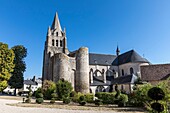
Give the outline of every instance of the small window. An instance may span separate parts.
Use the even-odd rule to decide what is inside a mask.
[[[58,48],[58,40],[56,40],[56,45]]]
[[[122,68],[122,76],[124,76],[124,70]]]
[[[64,46],[63,45],[63,41],[61,39],[60,41],[60,47]]]
[[[58,32],[56,32],[56,36],[58,36]]]
[[[132,66],[130,69],[130,74],[133,74],[134,72]]]
[[[54,46],[54,38],[52,41],[52,46]]]

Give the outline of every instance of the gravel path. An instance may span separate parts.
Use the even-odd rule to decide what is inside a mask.
[[[51,108],[34,108],[20,107],[5,105],[8,103],[17,103],[20,101],[16,100],[12,100],[0,99],[0,113],[117,113],[119,112],[107,111],[98,111],[82,110],[71,110],[59,109],[53,108],[55,109]],[[122,111],[121,113],[123,113]]]

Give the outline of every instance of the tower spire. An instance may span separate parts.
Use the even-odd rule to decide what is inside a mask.
[[[120,51],[118,45],[117,46],[116,53],[118,57],[120,53]]]
[[[58,29],[56,30],[62,31],[60,23],[58,16],[58,13],[56,12],[53,22],[52,27],[52,29]]]

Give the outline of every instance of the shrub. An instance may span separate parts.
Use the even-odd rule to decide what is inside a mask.
[[[43,103],[44,99],[43,101],[43,98],[37,98],[36,101],[36,103],[40,104]]]
[[[42,90],[43,90],[44,99],[50,100],[52,98],[51,95],[52,93],[56,92],[56,84],[55,83],[51,81],[45,80],[43,84]]]
[[[163,100],[165,96],[165,94],[162,89],[157,87],[152,87],[154,88],[149,89],[148,94],[149,97],[154,100]]]
[[[38,93],[34,96],[37,98],[43,98],[43,94],[42,93]]]
[[[134,106],[138,106],[142,107],[143,106],[147,103],[151,101],[151,100],[148,96],[147,94],[149,89],[153,87],[151,84],[143,84],[145,85],[140,85],[136,87],[136,91],[135,89],[134,92],[130,95],[129,96],[129,104]]]
[[[116,93],[115,98],[118,99],[121,93],[120,90],[117,90]]]
[[[55,102],[55,98],[52,98],[50,101],[51,104],[54,104]]]
[[[44,93],[42,92],[42,88],[38,88],[36,91],[35,90],[33,94],[37,99],[36,95],[40,93]]]
[[[74,97],[78,94],[74,91],[73,91],[70,93],[70,97]]]
[[[68,104],[71,102],[70,98],[63,98],[63,103]]]
[[[59,80],[56,85],[57,89],[56,88],[57,94],[59,99],[63,99],[64,98],[69,97],[72,90],[73,89],[71,83],[67,81],[63,80]]]
[[[125,103],[128,102],[128,96],[125,94],[121,94],[118,100],[118,105],[119,107],[123,107],[127,104]]]
[[[86,101],[80,101],[79,104],[83,106],[86,104]]]
[[[79,97],[83,95],[85,95],[79,92],[77,93],[75,93],[73,98],[72,96],[71,98],[73,102],[79,102]]]
[[[52,98],[56,99],[57,98],[57,94],[56,93],[52,93],[51,95],[51,99]]]
[[[79,97],[79,101],[84,101],[85,100],[85,96],[83,95]]]
[[[97,99],[94,101],[95,105],[98,105],[99,106],[103,104],[101,99]]]
[[[115,92],[110,93],[106,92],[99,92],[94,95],[97,97],[97,98],[102,100],[103,104],[114,104],[115,98]]]
[[[85,96],[83,95],[82,94],[79,98],[79,104],[83,106],[86,104]]]
[[[89,103],[93,103],[94,95],[95,94],[88,93],[86,94],[85,95],[85,100]]]

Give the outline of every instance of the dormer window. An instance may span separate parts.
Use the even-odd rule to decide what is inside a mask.
[[[52,39],[52,46],[54,46],[54,39]]]

